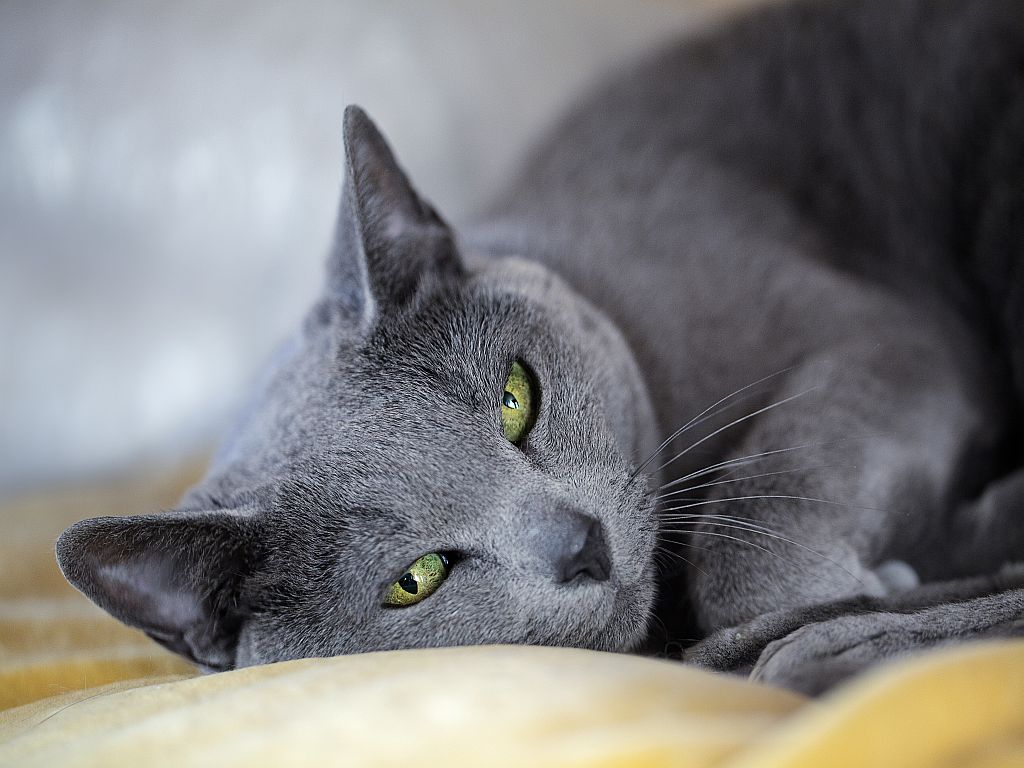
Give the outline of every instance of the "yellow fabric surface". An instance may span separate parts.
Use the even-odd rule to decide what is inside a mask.
[[[964,766],[971,768],[1024,765],[1024,642],[981,643],[945,650],[884,667],[815,702],[784,692],[662,661],[568,649],[493,647],[405,651],[297,661],[203,677],[141,635],[106,617],[64,583],[53,561],[52,544],[62,527],[84,516],[149,511],[171,505],[195,469],[170,478],[144,478],[130,485],[26,500],[0,510],[0,766],[241,765],[251,766],[410,765],[644,766]]]

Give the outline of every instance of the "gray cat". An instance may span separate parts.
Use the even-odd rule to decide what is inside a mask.
[[[345,115],[346,181],[325,288],[298,335],[283,349],[203,481],[170,513],[80,521],[61,535],[56,556],[68,580],[110,613],[209,670],[370,650],[483,643],[551,644],[678,655],[681,647],[693,662],[815,692],[878,659],[962,638],[1024,633],[1024,572],[1002,566],[1024,556],[1024,478],[1020,423],[1024,386],[1024,18],[1018,0],[864,0],[769,7],[652,58],[607,84],[561,123],[486,215],[457,234],[411,186],[369,117],[353,106]]]

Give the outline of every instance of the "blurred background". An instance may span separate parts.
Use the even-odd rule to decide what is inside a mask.
[[[416,2],[181,0],[0,1],[0,498],[129,472],[207,453],[262,362],[299,319],[317,291],[341,185],[341,113],[348,102],[364,105],[384,130],[420,189],[456,224],[499,187],[529,143],[589,84],[630,58],[747,0],[516,0],[444,0]]]

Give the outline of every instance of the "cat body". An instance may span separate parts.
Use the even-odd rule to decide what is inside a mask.
[[[1018,525],[991,532],[1008,546],[1000,551],[988,535],[967,551],[954,512],[1011,463],[1024,376],[1019,340],[1021,287],[1014,275],[1020,260],[1020,213],[1008,213],[1019,190],[1023,15],[1014,3],[832,3],[769,8],[720,34],[660,55],[611,84],[567,120],[495,209],[499,230],[523,234],[526,242],[509,246],[537,255],[613,318],[637,354],[664,437],[719,398],[778,370],[794,367],[770,383],[763,405],[812,390],[799,401],[722,434],[664,469],[667,482],[725,458],[816,443],[811,464],[838,462],[844,470],[731,484],[726,495],[792,493],[835,500],[851,506],[825,510],[806,502],[801,513],[801,541],[829,551],[850,573],[834,569],[824,584],[771,557],[759,566],[787,585],[776,591],[738,583],[734,600],[723,600],[721,580],[695,601],[705,629],[736,623],[764,610],[826,598],[847,577],[850,591],[885,591],[863,567],[892,557],[909,560],[929,580],[983,571],[1022,551]],[[757,519],[793,533],[794,502],[782,498],[776,515],[759,510]],[[701,541],[721,560],[758,559],[727,541]],[[674,457],[700,436],[689,432],[676,438],[659,459]],[[708,571],[706,552],[686,556]],[[689,577],[689,591],[701,590],[699,570]],[[747,514],[751,505],[732,506],[733,515]],[[770,458],[757,471],[780,468]]]
[[[358,108],[346,112],[346,183],[325,290],[297,336],[282,350],[204,480],[168,514],[84,521],[63,534],[57,556],[69,580],[108,611],[208,669],[376,649],[489,642],[562,644],[625,652],[707,634],[690,658],[723,669],[755,668],[761,677],[813,691],[880,657],[951,639],[1012,631],[1024,611],[1018,576],[998,568],[1024,553],[1018,414],[1024,387],[1024,276],[1019,267],[1024,246],[1024,13],[1011,0],[872,0],[774,6],[653,57],[606,85],[561,122],[494,206],[456,233],[411,187],[380,134]],[[432,552],[445,559],[445,583],[400,609],[386,597]],[[511,439],[505,420],[511,373],[521,362],[537,405],[524,437]],[[948,584],[915,588],[916,577]]]

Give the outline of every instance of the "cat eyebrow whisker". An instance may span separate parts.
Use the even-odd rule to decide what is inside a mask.
[[[803,472],[812,471],[818,469],[828,468],[834,465],[816,465],[806,467],[794,468],[739,477],[719,480],[686,487],[673,491],[654,496],[655,501],[660,500],[683,493],[690,492],[695,490],[737,482],[799,472]]]
[[[664,440],[634,471],[627,482],[631,482],[667,447],[678,437],[686,431],[712,416],[716,415],[722,411],[711,412],[719,405],[742,393],[771,379],[793,370],[796,366],[789,366],[744,386],[717,401],[702,411]]]
[[[813,548],[785,536],[776,530],[753,522],[748,522],[748,518],[737,518],[728,516],[709,514],[686,515],[690,520],[675,520],[674,524],[679,527],[669,530],[686,530],[686,526],[705,525],[713,525],[717,527],[745,530],[782,541],[805,550],[829,562],[842,570],[850,576],[860,582],[859,578],[840,563]],[[727,522],[718,522],[723,520]]]

